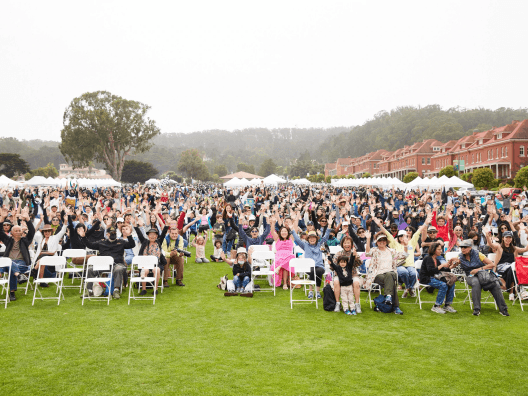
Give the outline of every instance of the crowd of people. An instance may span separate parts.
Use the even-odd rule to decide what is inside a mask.
[[[128,281],[128,270],[135,256],[156,256],[159,267],[149,275],[157,279],[153,293],[157,293],[159,283],[169,288],[168,278],[173,273],[178,287],[184,287],[185,256],[193,249],[196,263],[224,262],[231,267],[235,289],[231,294],[252,296],[251,273],[251,255],[255,245],[264,245],[276,254],[269,283],[288,290],[295,271],[289,263],[298,256],[314,260],[315,270],[307,276],[316,284],[308,290],[308,298],[320,298],[323,281],[331,285],[336,302],[334,310],[356,315],[362,313],[360,291],[383,290],[384,302],[396,314],[402,314],[400,299],[416,297],[418,285],[426,286],[429,292],[438,291],[432,311],[439,314],[456,313],[453,304],[456,282],[464,282],[470,286],[475,315],[480,315],[482,287],[490,291],[502,315],[509,316],[503,293],[507,292],[509,300],[528,299],[528,292],[517,285],[511,264],[527,250],[528,189],[514,199],[506,198],[508,206],[494,196],[477,197],[443,188],[437,191],[385,189],[374,187],[297,186],[286,184],[229,189],[212,184],[154,186],[133,185],[120,188],[36,187],[0,190],[0,254],[11,259],[10,300],[15,302],[18,285],[37,278],[58,276],[52,269],[39,265],[43,257],[57,255],[66,249],[85,249],[90,255],[111,256],[114,262],[111,295],[117,299]],[[87,283],[84,297],[94,296],[94,284]],[[84,258],[72,258],[72,265],[82,265]],[[206,256],[208,243],[213,247],[213,255]],[[90,269],[84,276],[92,277],[95,273]],[[140,295],[148,294],[144,283]],[[330,247],[339,246],[338,253]],[[495,283],[488,282],[497,275]]]

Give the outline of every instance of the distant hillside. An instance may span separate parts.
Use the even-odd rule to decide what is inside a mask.
[[[134,157],[134,159],[151,162],[161,172],[168,170],[175,170],[181,153],[190,148],[196,148],[203,151],[208,161],[206,162],[212,173],[214,166],[223,164],[231,171],[235,171],[238,163],[253,164],[257,170],[263,161],[271,157],[277,165],[288,166],[292,160],[296,159],[307,151],[314,160],[322,161],[318,147],[327,138],[346,131],[350,131],[353,127],[336,127],[327,129],[319,128],[302,129],[298,128],[267,129],[261,128],[252,128],[230,132],[223,130],[213,130],[189,133],[164,133],[154,139],[155,146],[148,152]]]
[[[148,152],[127,158],[150,162],[162,173],[171,170],[177,171],[177,166],[181,152],[191,148],[196,148],[202,151],[207,159],[206,163],[212,173],[215,166],[223,164],[231,171],[235,171],[238,163],[242,162],[254,165],[257,170],[263,161],[271,157],[277,165],[287,166],[290,162],[308,151],[311,158],[320,161],[321,155],[317,149],[322,142],[329,137],[346,131],[350,131],[352,127],[336,127],[327,129],[319,128],[312,128],[306,129],[294,128],[274,129],[252,128],[231,132],[223,130],[216,130],[197,132],[185,134],[181,133],[164,133],[154,139],[154,145]],[[59,142],[36,140],[20,141],[15,138],[0,138],[0,152],[17,153],[29,163],[32,170],[52,162],[58,170],[60,163],[66,162],[58,148]],[[104,168],[102,164],[93,164],[99,168]]]
[[[514,120],[528,119],[528,108],[520,109],[500,108],[496,110],[452,108],[444,110],[438,105],[431,105],[423,108],[408,107],[400,107],[389,112],[381,111],[363,125],[354,127],[349,131],[329,137],[322,142],[318,150],[324,162],[335,162],[338,157],[358,157],[370,152],[382,149],[393,151],[405,145],[411,145],[416,142],[431,138],[446,142],[452,139],[457,139],[470,134],[475,130],[483,131],[495,126],[502,126],[510,123]]]
[[[50,162],[54,163],[55,167],[58,169],[60,163],[65,163],[65,160],[58,148],[59,142],[38,140],[24,140],[20,141],[15,138],[0,138],[0,152],[7,153],[14,153],[18,154],[29,163],[31,169],[35,169],[39,167],[45,166]]]

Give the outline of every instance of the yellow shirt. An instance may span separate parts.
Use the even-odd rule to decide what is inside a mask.
[[[398,242],[394,238],[389,232],[386,232],[388,241],[389,243],[389,247],[399,252],[404,252],[408,254],[408,255],[403,266],[408,267],[414,267],[414,256],[416,249],[418,245],[418,240],[420,236],[420,231],[418,231],[413,235],[406,248]]]

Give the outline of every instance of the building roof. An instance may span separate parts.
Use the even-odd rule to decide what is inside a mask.
[[[251,179],[257,178],[258,179],[263,179],[263,177],[245,172],[240,171],[232,174],[221,177],[219,178],[227,181],[232,179],[236,177],[240,179],[242,178]]]

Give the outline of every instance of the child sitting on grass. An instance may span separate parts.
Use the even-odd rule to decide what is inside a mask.
[[[207,238],[207,234],[203,235],[205,236],[199,236],[194,239],[192,243],[192,244],[196,249],[196,257],[195,262],[198,263],[209,263],[209,261],[205,256],[205,247]]]
[[[254,295],[251,293],[245,293],[245,289],[250,282],[251,278],[251,268],[247,260],[247,253],[245,248],[242,247],[237,250],[236,262],[233,265],[233,280],[236,289],[236,293],[241,293],[242,296],[252,297]]]
[[[345,255],[340,255],[335,259],[337,266],[333,261],[330,265],[337,275],[339,279],[340,287],[340,296],[345,314],[350,315],[357,315],[354,306],[353,278],[358,276],[355,260],[356,256],[352,253],[349,258]],[[352,311],[348,308],[352,308]]]
[[[214,262],[220,262],[224,261],[222,257],[223,255],[222,244],[222,240],[218,239],[216,239],[214,243],[214,251],[213,255],[210,256],[211,261]]]

